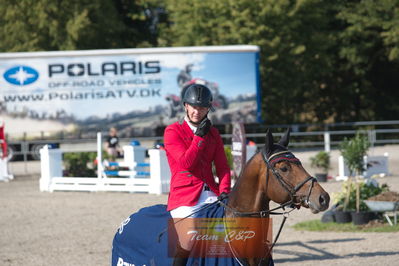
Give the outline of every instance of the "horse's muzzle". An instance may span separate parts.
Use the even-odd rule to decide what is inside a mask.
[[[329,208],[330,197],[328,193],[326,192],[322,192],[322,193],[315,197],[311,197],[310,201],[308,202],[308,206],[310,209],[312,213],[317,213],[323,211],[324,211]]]

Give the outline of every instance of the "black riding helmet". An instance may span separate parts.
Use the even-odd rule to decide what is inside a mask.
[[[203,85],[199,84],[193,84],[188,86],[185,90],[182,103],[184,104],[187,103],[190,105],[194,106],[207,107],[213,109],[212,107],[212,103],[213,99],[212,94],[209,88]]]

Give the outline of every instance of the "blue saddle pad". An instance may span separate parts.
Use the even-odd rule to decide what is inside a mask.
[[[172,218],[166,209],[166,205],[156,205],[148,207],[142,208],[138,212],[133,214],[122,223],[113,240],[112,253],[112,266],[151,265],[161,266],[172,265],[173,259],[168,254],[168,238],[177,236],[168,235],[168,221]],[[216,258],[189,258],[186,265],[241,265],[234,258],[226,257]],[[222,218],[224,214],[224,207],[219,204],[211,204],[195,216],[205,218]],[[271,259],[269,265],[274,265]]]

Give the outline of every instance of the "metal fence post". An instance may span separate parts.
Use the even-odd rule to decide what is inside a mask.
[[[327,130],[325,133],[324,131],[324,149],[326,152],[330,152],[331,151],[331,147],[330,134]]]

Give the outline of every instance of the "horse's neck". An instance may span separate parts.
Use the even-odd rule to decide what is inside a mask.
[[[260,154],[256,154],[248,163],[245,167],[242,173],[238,179],[230,194],[229,199],[229,203],[228,205],[237,211],[242,212],[257,212],[263,210],[268,210],[269,206],[269,200],[263,190],[263,186],[259,183],[262,179],[260,175],[262,167],[263,161]]]

